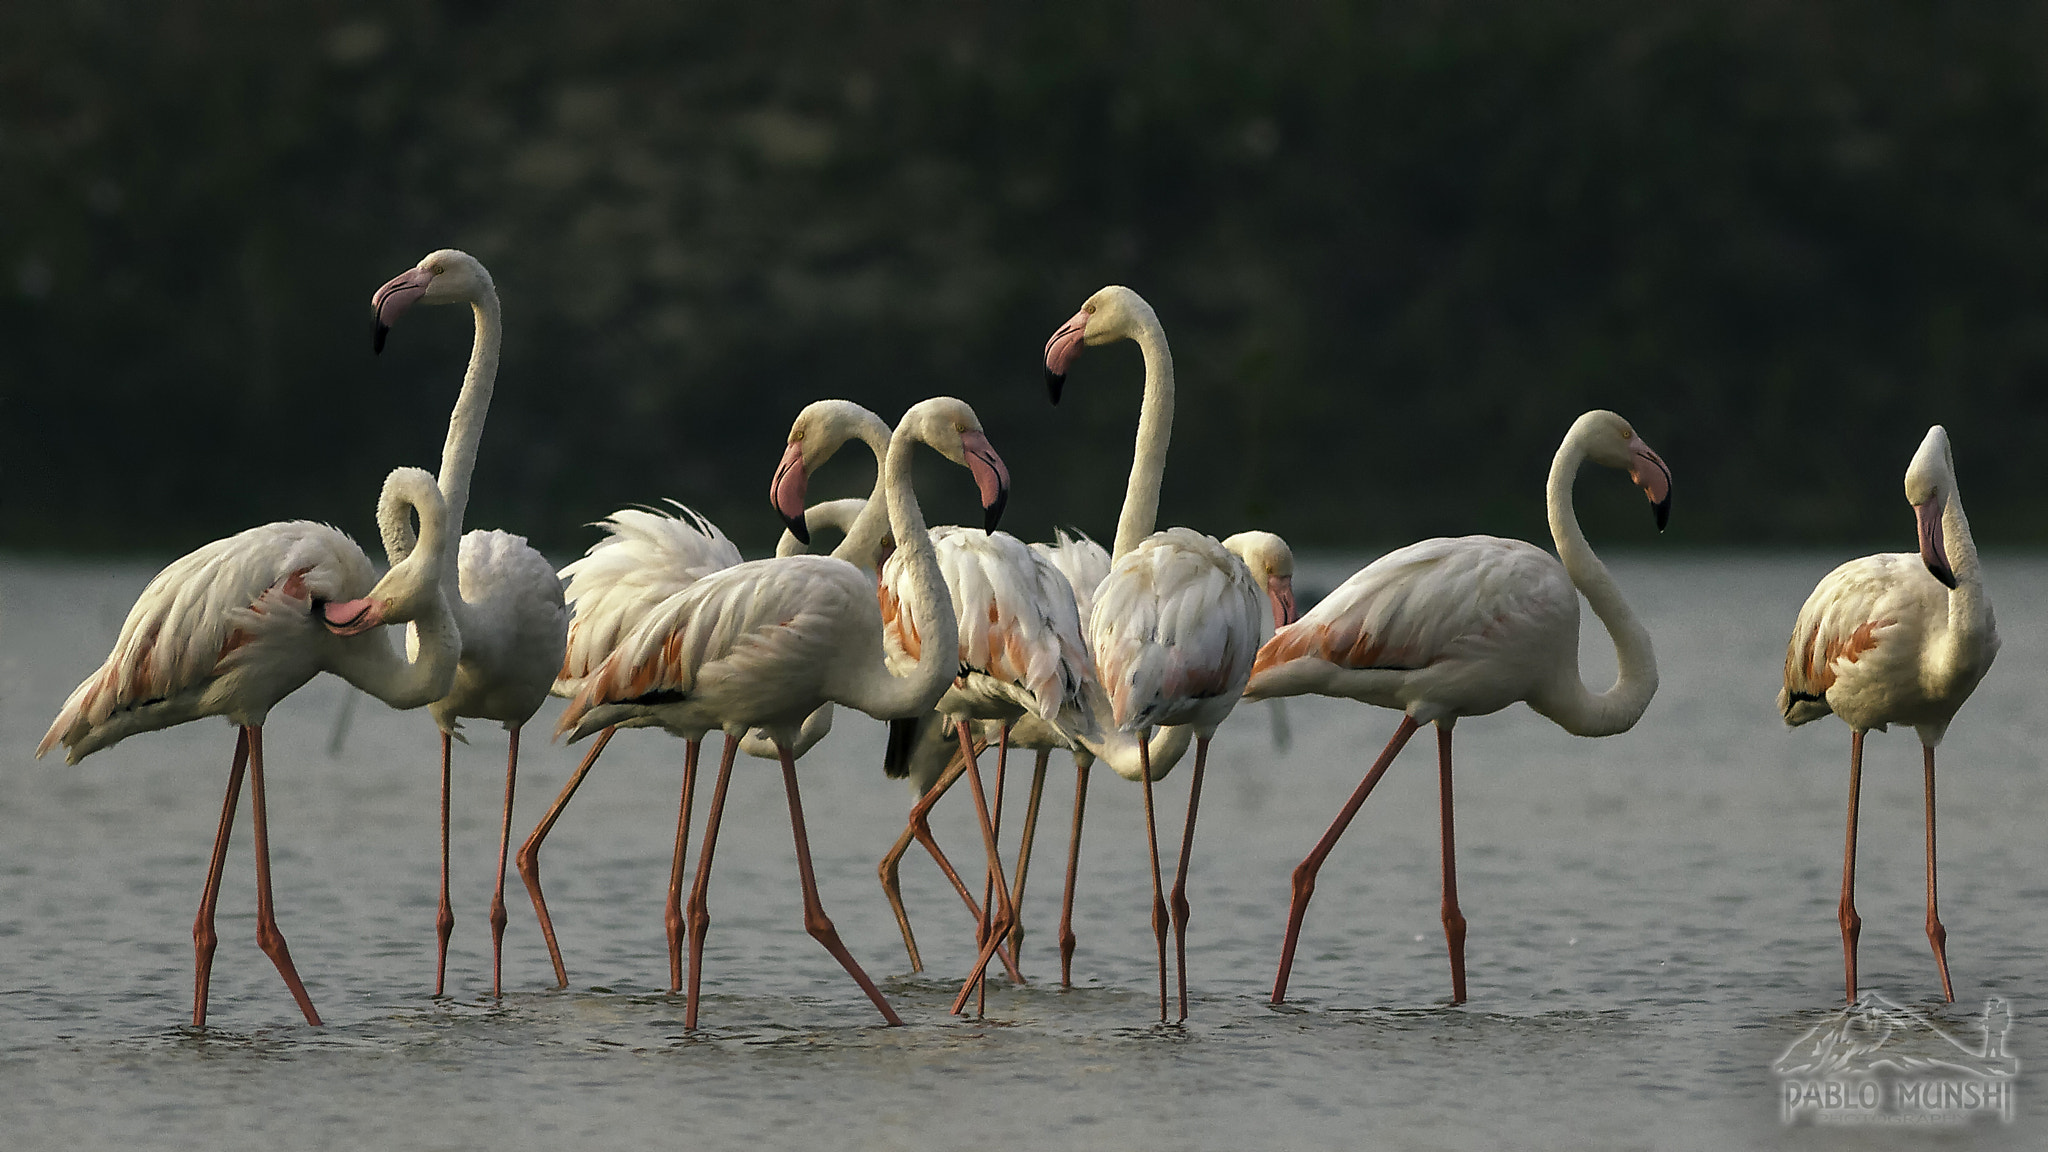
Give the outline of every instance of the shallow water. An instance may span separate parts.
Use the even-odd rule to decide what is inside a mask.
[[[1371,799],[1322,874],[1285,1008],[1268,1006],[1292,870],[1395,726],[1394,714],[1338,701],[1290,701],[1291,749],[1276,751],[1269,705],[1246,706],[1217,738],[1191,880],[1190,1022],[1159,1027],[1139,790],[1096,772],[1077,921],[1076,988],[1060,990],[1053,937],[1074,773],[1054,759],[1026,909],[1025,987],[993,986],[984,1020],[947,1016],[972,927],[934,867],[914,853],[904,877],[928,971],[912,976],[873,874],[908,800],[879,774],[880,726],[849,719],[803,763],[804,796],[823,897],[847,943],[911,1025],[891,1030],[802,926],[783,795],[771,765],[745,760],[732,788],[714,877],[702,1030],[684,1033],[680,998],[668,997],[662,907],[683,745],[644,731],[618,737],[549,842],[543,862],[572,985],[557,993],[529,903],[512,878],[504,999],[489,998],[488,899],[503,775],[504,735],[480,726],[458,750],[450,997],[431,992],[438,782],[431,722],[360,701],[338,757],[327,751],[345,691],[319,680],[275,711],[266,737],[279,921],[327,1026],[308,1028],[255,942],[246,798],[223,894],[209,1029],[190,1031],[191,927],[234,736],[220,721],[145,735],[69,768],[29,756],[64,695],[103,655],[149,569],[9,559],[0,572],[0,1147],[40,1148],[670,1148],[678,1145],[861,1148],[1423,1148],[2038,1147],[2048,1114],[2041,1005],[2048,1002],[2048,775],[2036,750],[2048,653],[2048,561],[1994,556],[1988,571],[2006,648],[1941,749],[1941,898],[1958,1003],[1945,1007],[1924,935],[1919,754],[1910,732],[1873,737],[1866,765],[1858,891],[1863,986],[1973,1034],[1988,995],[2012,1004],[2018,1117],[1935,1133],[1781,1126],[1773,1059],[1839,1006],[1842,968],[1836,914],[1848,738],[1835,720],[1787,732],[1772,708],[1785,633],[1805,593],[1839,556],[1623,558],[1615,572],[1656,638],[1664,686],[1636,731],[1600,741],[1573,739],[1521,707],[1458,727],[1459,893],[1469,924],[1470,1003],[1452,1008],[1438,910],[1436,786],[1428,739],[1417,739]],[[524,836],[581,753],[546,742],[552,703],[529,733],[514,834]],[[941,806],[938,835],[963,863],[978,859],[965,794]],[[1174,844],[1187,795],[1185,766],[1160,787],[1162,839]],[[1605,683],[1613,661],[1590,618],[1586,679]],[[1012,762],[1007,827],[1014,836],[1029,762]],[[1354,564],[1306,564],[1301,583],[1328,587]]]

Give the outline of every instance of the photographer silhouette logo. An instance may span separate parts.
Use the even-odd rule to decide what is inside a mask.
[[[1802,1035],[1772,1065],[1780,1080],[1781,1119],[1788,1124],[1943,1126],[1967,1124],[1979,1116],[1994,1116],[2006,1124],[2013,1119],[2013,1091],[2019,1061],[2004,1050],[2011,1023],[2010,1006],[1997,996],[1985,1001],[1980,1042],[1970,1045],[1926,1012],[1897,1005],[1875,993],[1867,992]]]

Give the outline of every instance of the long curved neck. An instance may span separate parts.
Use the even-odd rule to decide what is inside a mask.
[[[498,369],[501,337],[500,303],[494,287],[486,285],[481,296],[472,302],[475,319],[475,332],[471,355],[461,391],[450,418],[439,471],[439,484],[447,516],[458,538],[464,521],[473,471]]]
[[[1570,655],[1567,678],[1531,705],[1572,734],[1586,736],[1610,735],[1628,730],[1640,717],[1658,688],[1658,678],[1651,638],[1629,608],[1607,569],[1593,552],[1579,527],[1573,503],[1573,483],[1587,452],[1577,436],[1572,436],[1559,448],[1548,479],[1546,500],[1552,537],[1566,572],[1607,630],[1616,650],[1618,678],[1606,692],[1595,695],[1586,688],[1578,672],[1576,645]]]
[[[392,526],[404,523],[404,536],[411,539],[410,518],[416,512],[421,523],[416,545],[396,563],[369,595],[388,602],[387,615],[412,622],[414,637],[410,659],[394,650],[391,641],[398,629],[382,627],[341,641],[335,673],[395,709],[419,708],[443,698],[450,691],[461,652],[460,631],[446,590],[453,582],[460,525],[449,517],[430,477],[415,471],[421,491],[408,492],[398,477],[388,484],[378,512],[388,548],[393,538]]]
[[[1980,561],[1962,504],[1951,478],[1950,491],[1942,516],[1943,546],[1957,585],[1949,596],[1949,631],[1952,642],[1978,644],[1991,627],[1991,608],[1983,587]]]
[[[883,465],[889,522],[896,541],[898,561],[908,566],[900,585],[906,608],[919,624],[921,648],[915,666],[906,677],[889,674],[885,661],[876,660],[862,688],[862,701],[847,701],[878,719],[910,718],[930,709],[959,670],[958,624],[912,483],[913,444],[922,439],[908,427],[899,427],[892,437]]]
[[[1111,555],[1112,562],[1124,556],[1154,532],[1174,413],[1175,383],[1173,362],[1163,329],[1153,317],[1132,337],[1141,349],[1145,366],[1145,383],[1133,461]]]
[[[887,491],[889,458],[893,449],[894,438],[882,424],[863,421],[855,434],[874,454],[876,465],[876,481],[864,507],[831,555],[846,560],[871,573],[879,572],[883,542],[891,527],[894,511]],[[915,507],[914,491],[909,497]]]

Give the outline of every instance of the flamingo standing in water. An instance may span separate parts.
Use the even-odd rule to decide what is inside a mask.
[[[999,508],[1007,496],[1007,474],[969,407],[943,396],[914,405],[894,432],[882,466],[890,533],[899,546],[890,563],[911,569],[893,620],[886,621],[871,574],[837,557],[798,556],[751,562],[709,575],[657,607],[589,677],[559,724],[574,739],[630,719],[649,718],[695,743],[715,727],[728,735],[687,910],[690,959],[685,1028],[696,1027],[711,864],[738,740],[754,727],[766,730],[780,754],[809,932],[836,957],[891,1025],[902,1022],[842,944],[822,908],[813,875],[791,748],[804,721],[822,704],[836,701],[885,720],[912,717],[929,710],[954,677],[958,632],[912,484],[910,442],[920,440],[974,473],[986,508]],[[883,629],[902,626],[905,608],[921,623],[916,664],[900,675],[885,655]],[[686,789],[672,877],[680,874],[689,810]],[[670,930],[672,974],[682,932]],[[793,432],[791,453],[801,458],[804,447]],[[788,456],[773,488],[781,496]],[[788,517],[802,512],[777,503]]]
[[[1575,736],[1603,736],[1628,731],[1644,712],[1658,685],[1652,642],[1579,529],[1572,503],[1572,484],[1584,460],[1626,471],[1651,500],[1660,532],[1668,518],[1670,470],[1620,416],[1594,410],[1577,419],[1555,455],[1547,486],[1548,517],[1558,557],[1521,541],[1482,536],[1430,539],[1389,553],[1348,579],[1295,624],[1282,628],[1260,649],[1245,699],[1262,699],[1311,693],[1345,697],[1404,712],[1396,732],[1321,840],[1293,873],[1293,900],[1272,1002],[1283,1003],[1299,934],[1320,866],[1393,759],[1420,725],[1438,726],[1443,878],[1442,915],[1450,954],[1454,1004],[1466,1000],[1464,949],[1466,926],[1456,896],[1452,793],[1451,733],[1459,717],[1490,714],[1521,700]],[[1617,652],[1619,676],[1610,690],[1596,696],[1585,687],[1578,672],[1579,595],[1583,594],[1609,632]]]
[[[461,537],[457,568],[444,592],[462,636],[462,654],[450,692],[428,708],[440,732],[441,769],[440,850],[440,894],[436,923],[438,947],[434,995],[443,995],[447,951],[455,921],[449,894],[452,743],[462,717],[498,721],[508,730],[508,754],[498,863],[490,914],[493,942],[492,996],[501,996],[502,944],[507,918],[503,897],[521,729],[545,700],[562,661],[569,616],[554,567],[521,537],[497,530],[477,530]],[[477,325],[461,404],[452,419],[441,466],[441,489],[450,514],[458,524],[464,516],[477,441],[468,428],[482,425],[492,396],[501,340],[501,310],[492,278],[482,264],[462,253],[437,253],[380,288],[372,300],[377,319],[374,347],[380,353],[391,325],[424,293],[435,278],[460,265],[470,290],[466,295],[438,294],[435,303],[471,303]],[[402,521],[386,527],[384,547],[395,564],[417,545],[409,524]]]
[[[206,1024],[211,965],[218,942],[215,912],[244,772],[250,782],[256,863],[258,944],[277,968],[309,1024],[321,1024],[276,921],[271,880],[262,734],[269,709],[322,671],[333,672],[395,708],[419,708],[447,693],[462,643],[441,590],[453,565],[459,524],[448,517],[432,476],[418,469],[397,469],[386,479],[378,519],[387,530],[417,514],[421,546],[377,580],[368,557],[345,534],[305,520],[267,524],[205,546],[170,564],[149,583],[131,610],[105,663],[73,691],[36,750],[38,758],[62,744],[69,764],[129,736],[211,716],[224,716],[239,729],[220,820],[193,933],[195,952],[193,1027]],[[410,662],[398,655],[377,625],[414,623],[417,652]]]
[[[1991,606],[1982,584],[1979,561],[1958,494],[1947,433],[1939,424],[1929,430],[1905,474],[1905,492],[1917,518],[1919,552],[1870,555],[1839,566],[1818,584],[1801,609],[1789,641],[1778,705],[1787,725],[1797,726],[1835,713],[1851,728],[1850,784],[1842,887],[1838,913],[1843,941],[1848,1001],[1857,997],[1857,944],[1861,922],[1853,903],[1858,804],[1865,733],[1895,723],[1914,726],[1922,743],[1926,813],[1927,935],[1937,960],[1945,1001],[1954,999],[1945,951],[1946,931],[1938,916],[1936,894],[1935,751],[1953,717],[1988,670],[1999,648]]]
[[[1160,877],[1151,784],[1170,767],[1152,764],[1148,742],[1152,728],[1188,725],[1195,735],[1196,755],[1171,916],[1177,941],[1180,1018],[1186,1019],[1185,932],[1189,913],[1184,893],[1209,742],[1242,693],[1260,637],[1260,592],[1245,564],[1220,542],[1186,528],[1154,532],[1173,413],[1175,385],[1172,359],[1161,323],[1149,303],[1128,287],[1108,286],[1095,293],[1045,344],[1045,367],[1052,400],[1057,403],[1069,369],[1084,347],[1128,339],[1138,344],[1145,364],[1145,380],[1134,459],[1113,547],[1111,571],[1097,589],[1087,631],[1089,649],[1107,699],[1107,728],[1120,737],[1135,737],[1135,776],[1143,784],[1154,893],[1153,923],[1159,954],[1162,1023],[1167,1016],[1166,935],[1169,912]],[[1091,748],[1125,775],[1127,762],[1106,748]]]
[[[564,657],[553,687],[554,694],[575,699],[586,679],[655,608],[709,574],[743,563],[739,549],[708,519],[671,500],[677,514],[648,509],[623,509],[599,524],[608,535],[561,571],[574,612]],[[568,987],[566,967],[540,882],[539,850],[618,727],[659,727],[660,717],[650,714],[607,727],[597,738],[517,854],[517,864],[543,932],[559,988]],[[791,444],[804,443],[828,456],[848,439],[861,438],[879,458],[887,451],[890,428],[873,412],[844,400],[825,400],[806,407],[793,426]],[[809,509],[793,529],[803,529],[813,514],[847,533],[836,554],[872,571],[889,531],[885,503],[878,495],[873,499],[834,503],[830,509]],[[669,893],[672,987],[681,983],[681,842]],[[799,757],[831,730],[831,707],[823,706],[806,719],[792,751]],[[683,788],[684,826],[695,785],[699,743],[686,742]],[[739,746],[751,755],[773,759],[778,755],[773,743],[760,734],[749,734]],[[778,555],[798,555],[808,541],[807,529],[802,537],[787,531],[788,544],[778,544]]]

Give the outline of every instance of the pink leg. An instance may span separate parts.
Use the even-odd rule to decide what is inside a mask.
[[[1283,1003],[1299,936],[1320,867],[1385,771],[1420,725],[1411,717],[1404,715],[1396,732],[1333,823],[1302,863],[1293,871],[1293,894],[1288,926],[1271,1003]]]
[[[1857,995],[1857,941],[1860,934],[1861,919],[1854,908],[1853,897],[1861,764],[1865,734],[1861,731],[1852,731],[1851,774],[1841,896],[1838,908],[1838,918],[1842,932],[1848,1002],[1853,1003]]]
[[[1938,916],[1936,894],[1935,776],[1934,749],[1923,745],[1927,826],[1926,831],[1927,881],[1928,905],[1926,931],[1938,962],[1945,1001],[1953,1002],[1954,998],[1945,951],[1946,931]]]
[[[783,772],[804,900],[806,930],[837,959],[876,1006],[888,1024],[899,1027],[903,1022],[844,946],[822,907],[815,880],[793,757],[787,746],[777,742]]]
[[[1072,912],[1080,854],[1081,836],[1089,771],[1089,764],[1076,759],[1076,784],[1073,822],[1060,928],[1060,943],[1062,982],[1063,987],[1071,987],[1071,963],[1077,943],[1072,924]]]
[[[454,923],[450,893],[450,818],[452,777],[451,764],[451,735],[445,731],[441,734],[440,877],[440,891],[436,922],[438,954],[434,996],[438,998],[444,994],[444,981],[447,952]]]
[[[1144,807],[1153,895],[1152,926],[1157,941],[1160,996],[1160,1022],[1166,1022],[1168,1009],[1167,968],[1166,952],[1168,915],[1160,868],[1154,808],[1152,775],[1149,762],[1149,732],[1141,733],[1140,746]]]
[[[988,909],[990,926],[984,929],[984,944],[972,970],[950,1010],[956,1016],[963,1011],[968,997],[980,982],[990,961],[999,950],[1014,918],[1009,909],[1007,886],[997,885],[995,906]],[[984,835],[989,867],[996,876],[1004,875],[989,808],[979,775],[966,725],[956,725],[956,732],[968,764],[967,769]]]
[[[509,729],[508,761],[499,855],[490,918],[494,947],[492,997],[502,997],[502,942],[509,919],[504,899],[504,888],[513,810],[519,745],[520,725],[512,725]]]
[[[1197,738],[1197,749],[1182,845],[1172,897],[1172,915],[1175,938],[1179,1000],[1179,1019],[1184,1022],[1188,1014],[1185,948],[1185,933],[1190,911],[1186,895],[1186,881],[1190,866],[1197,811],[1205,767],[1209,738]]]
[[[236,809],[249,753],[249,729],[239,728],[221,819],[200,906],[192,929],[196,956],[193,1028],[205,1027],[209,992],[211,967],[218,941],[215,925],[215,916]]]
[[[1459,907],[1456,885],[1452,769],[1452,728],[1440,720],[1437,725],[1439,742],[1443,885],[1442,917],[1447,939],[1453,982],[1453,1004],[1463,1004],[1466,999],[1465,951],[1466,923]]]
[[[913,971],[922,971],[923,967],[900,891],[900,862],[913,841],[923,845],[951,884],[978,925],[982,916],[982,909],[936,842],[928,823],[929,811],[966,771],[966,761],[956,753],[941,777],[913,804],[904,832],[879,863],[878,874],[903,936]],[[1006,951],[997,953],[1013,979],[1021,980],[1010,954]]]
[[[1050,749],[1040,749],[1037,754],[1023,827],[1011,903],[1018,920],[1009,937],[1009,947],[1013,956],[1019,954],[1024,933],[1021,916],[1021,907],[1050,754]]]
[[[707,818],[704,841],[700,853],[700,863],[692,885],[688,908],[689,978],[685,1025],[686,1030],[695,1030],[697,1021],[704,943],[710,922],[708,911],[708,886],[714,852],[738,742],[732,735],[726,734],[720,768]]]
[[[679,815],[665,916],[671,972],[670,994],[681,989],[683,975],[682,956],[685,932],[685,921],[682,908],[682,889],[693,798],[701,741],[688,739],[679,809]]]
[[[540,846],[581,784],[602,751],[616,732],[616,727],[607,727],[598,736],[543,818],[516,855],[516,864],[534,907],[557,978],[557,990],[568,986],[566,969],[541,888],[539,861]]]
[[[258,892],[258,914],[257,937],[259,946],[273,961],[310,1025],[319,1026],[321,1021],[292,963],[285,940],[276,923],[272,895],[266,802],[263,771],[262,729],[259,725],[248,728],[249,742],[249,769]]]

